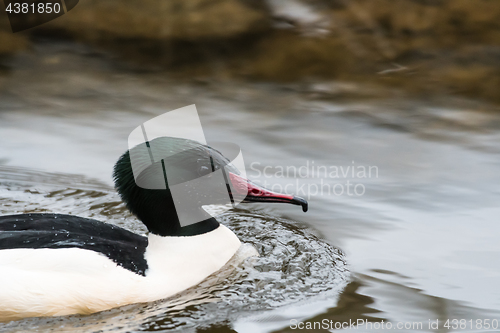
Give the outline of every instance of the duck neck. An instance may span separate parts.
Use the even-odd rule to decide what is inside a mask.
[[[154,232],[153,233],[160,236],[191,236],[203,234],[207,233],[216,229],[219,227],[219,223],[214,217],[210,217],[206,219],[199,222],[195,223],[185,226],[180,226],[179,222],[178,227],[173,230]]]
[[[154,211],[147,211],[137,215],[148,229],[152,233],[159,236],[192,236],[207,233],[216,229],[219,225],[218,221],[204,210],[202,207],[197,207],[190,209],[179,216],[172,200],[168,200],[161,205],[155,204]],[[181,221],[194,221],[191,224],[181,223]]]

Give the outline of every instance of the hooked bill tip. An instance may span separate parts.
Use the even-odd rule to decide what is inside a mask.
[[[301,205],[303,212],[307,212],[308,210],[308,202],[304,199],[300,197],[295,196],[294,195],[293,200]]]

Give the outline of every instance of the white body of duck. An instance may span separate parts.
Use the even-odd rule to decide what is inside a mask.
[[[149,266],[144,277],[119,266],[102,254],[94,251],[75,248],[61,249],[18,249],[0,250],[0,321],[13,320],[25,317],[66,315],[73,314],[89,314],[127,304],[146,302],[166,298],[197,284],[223,267],[237,251],[241,244],[236,235],[222,224],[216,229],[204,234],[189,236],[160,236],[151,234],[147,237],[149,242],[144,256]]]

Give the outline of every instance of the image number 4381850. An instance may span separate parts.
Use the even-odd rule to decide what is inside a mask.
[[[5,8],[13,32],[19,32],[43,24],[63,15],[73,8],[78,4],[79,0],[4,0]]]

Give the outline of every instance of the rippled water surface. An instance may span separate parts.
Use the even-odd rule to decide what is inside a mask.
[[[127,135],[141,123],[170,110],[195,103],[202,118],[206,137],[210,140],[231,141],[241,145],[249,177],[267,186],[308,197],[311,207],[305,215],[297,206],[283,205],[245,204],[218,217],[243,240],[257,249],[261,257],[235,263],[202,284],[170,300],[144,305],[133,305],[85,317],[76,316],[29,320],[0,324],[0,331],[116,331],[167,330],[229,332],[259,332],[290,331],[290,319],[340,322],[361,319],[373,322],[422,322],[423,328],[404,331],[434,331],[427,326],[429,320],[464,319],[500,319],[500,249],[499,236],[500,168],[500,113],[492,107],[464,100],[406,100],[395,93],[379,98],[340,99],[337,83],[278,85],[202,80],[176,80],[165,74],[142,72],[114,66],[109,58],[73,44],[41,44],[33,52],[11,59],[9,69],[0,78],[0,213],[57,212],[96,218],[142,233],[146,230],[127,211],[112,188],[111,169],[117,157],[127,149]],[[471,327],[461,331],[479,331]]]

